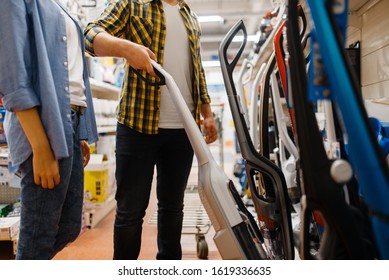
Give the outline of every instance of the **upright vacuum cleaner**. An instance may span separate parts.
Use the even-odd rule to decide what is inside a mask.
[[[232,115],[242,155],[245,160],[245,164],[252,198],[257,215],[260,228],[264,241],[266,253],[269,259],[294,259],[294,247],[289,200],[285,179],[283,174],[280,168],[267,158],[258,153],[251,140],[244,116],[244,112],[240,106],[233,80],[233,71],[242,53],[246,43],[247,37],[247,33],[242,21],[238,21],[227,34],[221,43],[219,49],[219,54],[224,81]],[[227,51],[235,35],[242,31],[245,39],[239,49],[234,59],[230,62],[227,57]]]
[[[154,69],[160,79],[158,85],[166,84],[172,100],[180,116],[191,144],[197,157],[199,173],[198,187],[200,198],[210,219],[215,232],[214,241],[223,259],[237,260],[252,259],[265,259],[266,255],[263,250],[261,242],[263,240],[254,219],[242,203],[233,183],[226,175],[222,169],[218,166],[209,149],[201,133],[178,88],[171,75],[164,70],[158,63],[152,61]],[[147,79],[139,75],[143,80]],[[234,191],[237,193],[230,193]]]

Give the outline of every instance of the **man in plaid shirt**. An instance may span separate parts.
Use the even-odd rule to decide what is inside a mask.
[[[143,76],[155,81],[156,77],[150,60],[156,60],[173,77],[181,92],[198,125],[202,115],[206,142],[211,143],[216,140],[217,134],[200,55],[200,27],[196,16],[183,0],[124,0],[111,2],[98,19],[88,24],[84,33],[87,51],[93,56],[112,56],[126,59],[126,77],[117,111],[116,162],[116,170],[117,190],[116,194],[117,206],[114,229],[114,259],[137,259],[141,248],[142,224],[149,200],[155,164],[157,169],[158,229],[158,248],[157,259],[181,259],[182,254],[180,242],[183,217],[183,198],[193,160],[193,150],[166,87],[147,84],[137,76],[134,69],[140,70]]]

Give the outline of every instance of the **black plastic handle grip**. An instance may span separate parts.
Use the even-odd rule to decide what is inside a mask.
[[[134,72],[135,72],[138,77],[144,81],[149,85],[154,86],[159,86],[166,85],[166,81],[164,75],[157,69],[153,66],[153,69],[156,74],[157,75],[159,79],[158,81],[154,81],[142,75],[140,71],[131,67]]]
[[[247,41],[247,32],[244,24],[242,20],[239,20],[234,26],[226,35],[224,39],[219,47],[219,52],[223,57],[223,61],[225,62],[225,66],[229,74],[232,78],[232,73],[237,63],[240,58],[243,51],[246,45]],[[239,49],[231,63],[229,63],[229,61],[227,57],[228,52],[227,51],[235,36],[235,35],[239,33],[241,30],[243,33],[243,41]]]

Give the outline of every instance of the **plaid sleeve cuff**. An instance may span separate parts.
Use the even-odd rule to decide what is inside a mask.
[[[201,104],[207,104],[211,103],[211,100],[208,94],[204,94],[202,95],[201,96]]]
[[[203,69],[201,69],[200,78],[200,96],[201,104],[206,104],[211,103],[211,100],[209,94],[208,95],[207,84],[205,78],[205,74]]]
[[[86,27],[84,34],[85,36],[85,45],[86,51],[89,55],[94,56],[95,56],[93,44],[94,39],[96,35],[102,32],[106,32],[105,31],[102,27],[90,24]]]

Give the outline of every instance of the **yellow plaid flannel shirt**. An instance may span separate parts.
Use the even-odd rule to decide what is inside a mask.
[[[114,36],[129,40],[147,47],[156,54],[158,63],[163,64],[164,50],[164,46],[166,34],[166,23],[161,0],[118,0],[110,3],[98,19],[88,24],[84,32],[87,52],[94,57],[93,41],[95,36],[101,32],[106,32]],[[142,81],[127,64],[126,69],[126,78],[123,85],[120,101],[117,110],[117,116],[118,122],[123,124],[140,132],[148,134],[154,134],[158,133],[158,128],[160,100],[160,87],[149,85]],[[200,26],[196,16],[184,1],[179,1],[180,10],[188,35],[193,68],[192,94],[195,106],[194,117],[198,125],[200,121],[200,108],[201,104],[211,103],[207,90],[204,72],[201,61],[200,52]],[[154,79],[144,71],[141,71],[143,75],[152,80]]]

